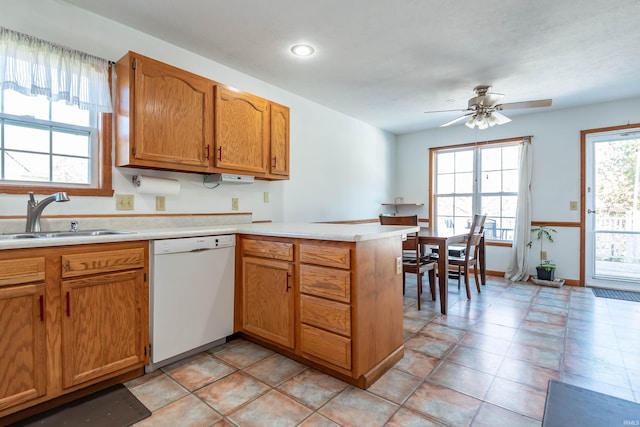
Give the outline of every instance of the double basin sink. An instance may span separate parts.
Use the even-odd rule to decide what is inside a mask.
[[[11,240],[32,239],[51,238],[74,237],[81,237],[102,236],[126,234],[133,234],[136,232],[130,231],[115,230],[105,229],[101,229],[97,230],[89,230],[67,231],[28,232],[16,233],[6,233],[0,234],[0,240]]]

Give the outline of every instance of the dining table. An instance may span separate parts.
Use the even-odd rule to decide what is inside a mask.
[[[431,245],[438,247],[438,254],[448,254],[448,245],[455,244],[465,243],[469,233],[453,234],[449,231],[440,232],[430,227],[421,227],[418,233],[419,243],[424,246]],[[448,299],[448,256],[439,256],[437,261],[438,267],[438,280],[441,314],[447,315]],[[478,267],[480,271],[481,286],[486,284],[485,253],[485,241],[484,235],[480,241],[478,259]]]

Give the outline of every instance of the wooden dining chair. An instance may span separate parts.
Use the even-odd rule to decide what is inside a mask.
[[[417,306],[419,311],[421,307],[422,280],[425,273],[428,273],[430,289],[434,302],[436,298],[435,289],[435,270],[437,262],[427,255],[423,253],[422,245],[420,245],[417,233],[410,233],[402,244],[403,254],[403,296],[405,293],[406,282],[405,277],[406,273],[416,274],[417,278]],[[379,215],[380,225],[395,225],[418,226],[418,221],[417,215],[409,216],[399,216]]]
[[[455,256],[449,255],[448,258],[449,265],[458,266],[458,287],[460,287],[460,279],[462,274],[464,276],[467,298],[471,300],[469,282],[469,269],[473,266],[474,277],[478,294],[481,292],[479,276],[479,265],[478,261],[480,246],[480,242],[483,236],[484,230],[484,224],[486,219],[486,215],[474,214],[466,241],[465,253],[460,256]]]

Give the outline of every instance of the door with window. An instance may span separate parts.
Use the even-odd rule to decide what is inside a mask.
[[[584,192],[585,196],[585,285],[621,289],[640,290],[640,128],[629,128],[591,132],[586,132],[585,145],[586,175]]]
[[[468,232],[471,219],[474,213],[488,214],[485,224],[485,237],[489,240],[513,241],[518,193],[519,172],[519,144],[522,139],[485,144],[479,146],[471,145],[431,149],[433,174],[434,226],[439,234],[459,234]]]

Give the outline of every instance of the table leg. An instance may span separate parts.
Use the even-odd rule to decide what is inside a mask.
[[[439,241],[438,244],[438,267],[439,287],[440,297],[441,313],[447,315],[448,297],[448,246],[446,241]]]

